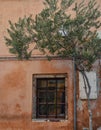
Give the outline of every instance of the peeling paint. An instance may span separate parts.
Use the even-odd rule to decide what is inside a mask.
[[[94,103],[91,103],[91,109],[95,109],[96,107],[96,102],[92,102]]]
[[[61,67],[65,67],[64,68],[68,66],[70,70],[72,67],[72,65],[70,61],[66,62],[62,61],[58,62],[60,61],[56,62],[55,64],[52,64],[53,67],[57,69],[60,69]]]
[[[0,61],[0,130],[73,130],[73,78],[72,67],[72,63],[69,59],[69,61],[65,60],[55,60],[49,61],[45,60],[37,60],[35,61]],[[68,120],[65,120],[61,122],[44,122],[32,121],[32,84],[32,75],[35,74],[44,74],[64,73],[68,73],[68,80],[67,91],[68,102],[67,100],[68,106]],[[33,14],[33,17],[40,12],[43,6],[42,3],[43,0],[0,0],[0,43],[1,41],[0,48],[0,56],[12,56],[9,52],[7,47],[6,46],[4,41],[4,37],[7,33],[6,29],[8,28],[8,20],[11,20],[13,23],[17,21],[20,16],[21,18],[25,15]],[[89,121],[88,115],[87,100],[79,100],[77,96],[77,130],[82,130],[83,127],[88,127],[88,123]],[[92,106],[91,104],[93,115],[93,130],[97,130],[101,129],[101,92],[99,92],[99,94],[98,98],[96,102],[92,100]],[[38,50],[32,52],[37,56],[39,56],[43,53],[40,54]],[[97,0],[95,1],[99,2],[99,6],[101,9],[101,0]],[[97,62],[94,66],[94,70],[96,70],[96,68]],[[99,91],[101,91],[101,85],[99,82],[100,86]],[[81,0],[77,0],[77,2],[79,1]],[[77,90],[78,96],[79,94]],[[78,85],[77,88],[78,90]]]
[[[98,113],[97,111],[97,117],[101,116],[100,115],[99,111]]]
[[[77,103],[77,109],[81,111],[83,110],[82,101],[79,99]]]
[[[72,82],[72,77],[67,78],[67,93],[68,99],[67,97],[68,105],[68,111],[67,116],[68,114],[68,120],[60,122],[49,122],[44,121],[40,123],[41,122],[36,121],[32,121],[32,86],[33,86],[32,82],[32,78],[33,74],[52,74],[52,75],[57,74],[62,74],[66,73],[70,74],[72,72],[71,71],[68,66],[68,61],[65,60],[62,64],[60,62],[60,60],[55,60],[51,61],[51,65],[49,61],[44,60],[42,61],[24,61],[20,62],[16,61],[6,61],[6,65],[5,62],[2,62],[2,66],[5,65],[5,70],[7,70],[8,71],[1,71],[0,79],[1,78],[3,79],[1,80],[0,81],[0,99],[3,99],[1,100],[0,101],[0,115],[2,115],[0,119],[0,130],[5,130],[9,129],[14,130],[20,129],[25,130],[46,130],[44,129],[51,130],[65,130],[68,126],[68,130],[73,130],[73,98],[72,93],[73,89]],[[56,68],[57,65],[58,67],[58,69],[56,69]],[[54,67],[55,63],[57,64],[56,66],[55,65]],[[58,63],[60,64],[59,67],[58,64]],[[9,68],[9,72],[8,69],[8,67]],[[13,67],[9,67],[10,66],[11,66]],[[6,123],[9,122],[11,123]],[[36,66],[37,64],[37,68]],[[64,66],[65,64],[65,68]],[[1,70],[1,66],[0,68]]]

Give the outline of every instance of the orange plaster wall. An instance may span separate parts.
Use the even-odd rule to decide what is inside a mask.
[[[72,74],[72,65],[70,61],[62,60],[54,60],[50,61],[44,60],[34,60],[32,61],[0,61],[0,130],[53,130],[73,130],[73,93]],[[67,121],[59,122],[41,122],[36,121],[36,122],[31,120],[32,108],[32,75],[35,74],[42,74],[44,73],[48,74],[61,73],[68,73],[68,119]],[[19,17],[23,17],[25,15],[29,16],[29,14],[33,14],[34,16],[38,13],[40,12],[43,7],[42,2],[44,0],[0,0],[0,57],[5,56],[11,56],[11,55],[8,51],[8,49],[5,44],[4,37],[6,35],[7,35],[6,29],[9,27],[8,20],[12,20],[10,21],[15,22],[17,21]],[[88,127],[88,122],[87,105],[86,101],[80,101],[78,97],[77,104],[77,120],[78,126],[77,130],[82,130],[83,127]],[[92,104],[93,116],[94,130],[98,129],[96,128],[100,126],[101,126],[101,89],[100,92],[98,99],[96,101],[92,101],[93,106]],[[101,2],[100,0],[96,0],[98,3],[101,9]],[[82,105],[82,111],[81,109],[80,102]],[[77,0],[78,3],[81,0]]]
[[[98,71],[98,81],[99,85],[97,85],[98,89],[98,95],[97,99],[93,100],[90,100],[91,106],[92,116],[92,120],[93,130],[97,130],[97,128],[101,127],[101,65],[98,66],[100,71]],[[80,99],[79,94],[79,86],[77,89],[77,130],[82,130],[82,128],[89,128],[89,120],[88,107],[87,100],[84,100]]]
[[[40,12],[43,6],[43,0],[0,0],[0,56],[9,56],[11,55],[8,50],[8,49],[5,44],[4,36],[8,35],[7,34],[7,29],[9,26],[8,20],[11,20],[13,22],[17,22],[20,16],[22,19],[25,15],[28,16],[31,14],[33,14],[33,17]]]
[[[35,60],[33,61],[4,61],[0,62],[0,100],[0,130],[47,130],[73,130],[73,93],[72,74],[72,65],[71,61],[63,60],[54,60],[50,61],[44,60]],[[36,121],[32,121],[31,117],[32,115],[32,75],[35,74],[44,74],[52,74],[67,73],[68,75],[67,88],[68,106],[68,120],[65,120],[61,122],[54,122],[42,121],[44,122]]]
[[[11,20],[13,22],[17,22],[20,16],[22,19],[25,15],[28,16],[31,14],[33,14],[34,17],[41,11],[44,6],[43,5],[43,1],[45,0],[0,0],[0,56],[10,56],[13,54],[10,54],[6,45],[5,44],[4,36],[7,36],[7,28],[9,27],[8,20]],[[100,0],[96,0],[100,8],[101,8],[101,4]],[[36,51],[33,53],[38,55],[40,53]],[[71,9],[70,11],[66,12],[68,13],[72,13]],[[82,1],[80,0],[76,0],[76,2]]]

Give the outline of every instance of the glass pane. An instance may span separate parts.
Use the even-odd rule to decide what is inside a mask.
[[[47,115],[47,105],[39,105],[39,113],[37,114],[42,115]]]
[[[58,90],[57,95],[57,103],[65,103],[65,92],[64,91],[60,91],[60,93]]]
[[[62,105],[58,105],[57,108],[57,116],[64,116],[65,114],[65,104],[60,104]]]
[[[38,99],[39,103],[46,103],[46,98],[45,97],[43,98],[38,98],[39,100]]]
[[[64,118],[65,116],[65,79],[63,78],[48,78],[50,79],[46,78],[47,79],[43,78],[45,79],[37,79],[37,105],[36,103],[37,107],[37,116],[40,117],[51,118],[49,117],[54,118]]]
[[[46,98],[46,92],[43,92],[39,91],[38,93],[38,97],[41,98]]]
[[[46,114],[51,115],[56,115],[56,105],[54,104],[50,104],[52,105],[48,105],[48,113]]]
[[[56,101],[56,92],[47,92],[47,102],[49,103],[50,102],[55,103]]]
[[[63,79],[58,79],[57,82],[57,88],[64,88],[65,86],[65,80]]]
[[[37,84],[38,88],[43,87],[41,88],[46,87],[47,87],[47,80],[43,79],[38,79],[38,86]]]
[[[55,79],[51,79],[49,80],[48,81],[48,87],[51,87],[51,90],[53,87],[53,90],[55,86],[56,88],[56,80]]]
[[[65,103],[65,99],[58,98],[57,100],[57,104],[60,104]]]

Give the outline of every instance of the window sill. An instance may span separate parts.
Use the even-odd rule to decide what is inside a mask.
[[[32,119],[32,122],[62,122],[67,121],[67,119]]]

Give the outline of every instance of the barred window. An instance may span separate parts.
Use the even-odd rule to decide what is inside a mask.
[[[36,118],[55,119],[53,118],[60,119],[64,119],[65,117],[65,105],[66,107],[65,102],[65,78],[37,78],[36,81]]]

